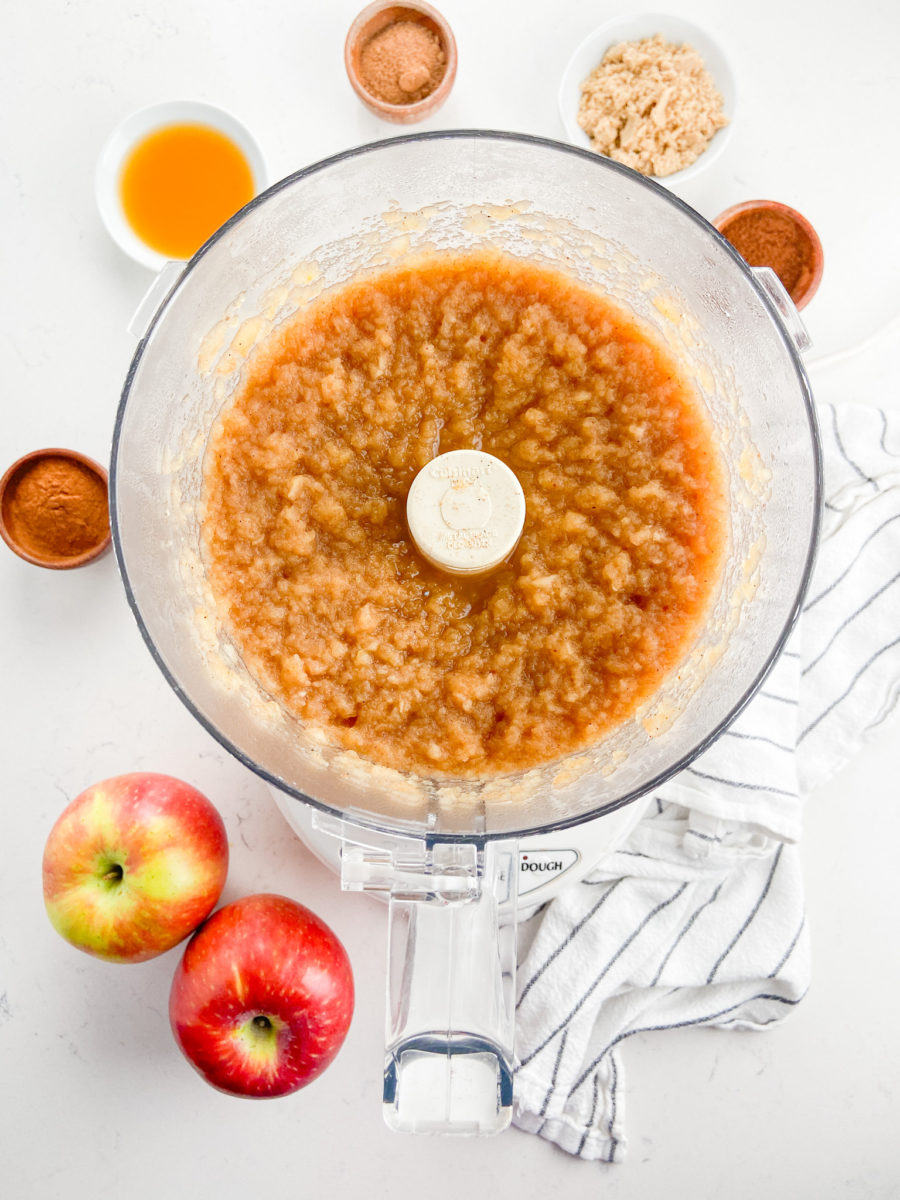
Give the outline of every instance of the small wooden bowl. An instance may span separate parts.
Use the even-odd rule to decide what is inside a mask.
[[[716,229],[728,239],[728,227],[742,215],[755,212],[768,212],[776,215],[786,229],[791,229],[798,245],[802,249],[805,262],[799,278],[788,292],[797,310],[803,309],[812,299],[820,284],[824,269],[824,254],[821,242],[815,230],[808,220],[797,211],[782,203],[769,200],[752,200],[735,205],[722,212],[713,222]],[[755,262],[750,266],[771,266],[771,263]]]
[[[13,552],[29,563],[49,569],[69,569],[82,566],[95,560],[107,551],[111,544],[111,531],[108,527],[105,536],[93,546],[75,555],[63,556],[42,553],[29,545],[16,530],[15,510],[17,489],[28,474],[38,463],[50,459],[63,459],[78,465],[94,474],[108,489],[108,473],[104,467],[90,458],[78,452],[59,448],[49,448],[31,452],[20,458],[11,465],[0,480],[0,535]]]
[[[346,38],[344,55],[346,71],[352,87],[364,105],[377,116],[387,121],[402,124],[412,124],[429,117],[440,108],[452,90],[457,70],[457,47],[450,25],[438,11],[425,2],[400,5],[375,2],[362,10],[351,25]],[[390,104],[381,100],[366,89],[360,75],[360,53],[364,45],[385,27],[399,20],[414,21],[424,26],[438,37],[446,58],[446,67],[443,77],[434,91],[419,101],[407,104]]]

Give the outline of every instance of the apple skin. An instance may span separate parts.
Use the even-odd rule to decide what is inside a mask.
[[[225,882],[229,858],[227,837],[222,818],[208,799],[189,784],[164,774],[132,773],[107,779],[86,789],[66,807],[51,830],[43,854],[43,891],[46,910],[53,926],[72,946],[110,962],[135,963],[160,955],[187,937],[214,909]]]
[[[176,1041],[189,1062],[210,1085],[228,1094],[257,1098],[284,1096],[307,1085],[325,1070],[340,1049],[350,1024],[354,1005],[353,975],[345,949],[330,928],[310,910],[290,898],[273,894],[256,894],[241,899],[218,910],[190,939],[176,972],[170,994],[169,1016]]]

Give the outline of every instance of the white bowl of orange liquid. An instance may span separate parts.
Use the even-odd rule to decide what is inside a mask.
[[[262,152],[249,130],[228,112],[204,102],[183,100],[160,103],[135,112],[118,125],[103,147],[96,170],[96,195],[101,218],[114,241],[133,259],[157,271],[168,261],[188,260],[216,230],[266,186],[266,170]]]

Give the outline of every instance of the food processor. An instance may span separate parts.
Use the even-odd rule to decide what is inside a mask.
[[[112,453],[111,506],[114,543],[128,598],[151,653],[188,709],[223,746],[269,783],[286,820],[323,860],[339,869],[343,888],[383,895],[390,904],[384,1112],[391,1128],[418,1132],[493,1133],[507,1125],[512,1108],[516,918],[586,873],[629,834],[655,788],[687,765],[725,729],[760,685],[793,627],[810,574],[819,520],[821,469],[812,399],[800,357],[806,333],[772,272],[753,272],[713,227],[665,188],[591,152],[528,136],[480,131],[417,134],[356,148],[297,172],[269,189],[229,221],[187,264],[172,264],[161,273],[134,321],[139,341],[119,406]],[[563,272],[619,303],[665,345],[694,384],[707,412],[727,473],[730,529],[720,583],[694,646],[635,715],[596,744],[539,768],[470,780],[402,773],[338,748],[288,714],[248,673],[220,621],[206,580],[200,544],[203,462],[211,426],[240,383],[244,366],[270,331],[328,290],[388,266],[486,246]]]

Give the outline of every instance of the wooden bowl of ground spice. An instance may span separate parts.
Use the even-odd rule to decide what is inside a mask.
[[[768,200],[754,200],[735,205],[719,215],[712,224],[732,244],[751,267],[770,267],[776,274],[798,310],[806,307],[818,288],[824,270],[824,255],[820,239],[810,222],[797,211],[782,203]]]
[[[366,107],[384,120],[405,124],[417,122],[433,114],[444,102],[452,89],[457,67],[456,43],[450,26],[439,12],[426,3],[407,5],[373,3],[361,12],[350,27],[345,44],[345,66],[352,87]]]
[[[15,553],[32,564],[53,569],[68,569],[85,565],[102,555],[111,545],[108,497],[108,473],[100,464],[75,451],[53,448],[31,452],[13,463],[0,480],[0,536]]]

